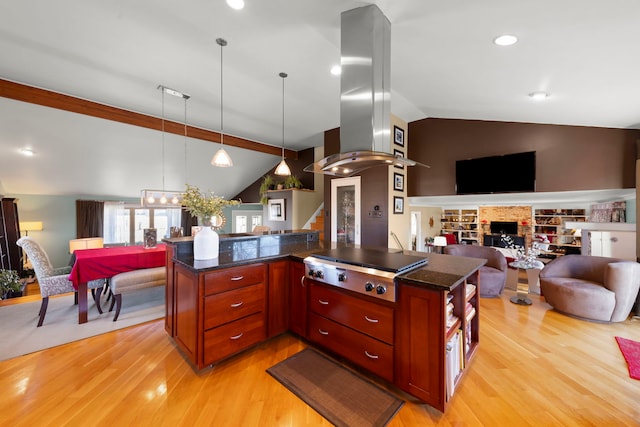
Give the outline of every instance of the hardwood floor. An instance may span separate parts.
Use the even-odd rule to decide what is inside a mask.
[[[0,363],[0,425],[23,426],[204,426],[327,426],[331,425],[266,373],[267,368],[304,348],[307,344],[287,333],[202,372],[195,373],[176,349],[164,331],[163,321],[154,321]],[[614,339],[616,335],[640,341],[640,319],[616,324],[601,324],[577,320],[552,311],[542,298],[532,294],[533,305],[528,307],[513,305],[507,299],[514,294],[508,290],[500,299],[481,299],[481,328],[480,348],[458,387],[449,410],[443,414],[402,394],[402,398],[409,399],[391,422],[390,426],[468,425],[473,426],[640,426],[640,381],[629,378],[627,366]]]

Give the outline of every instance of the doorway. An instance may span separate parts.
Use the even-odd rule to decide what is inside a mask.
[[[331,242],[360,245],[361,215],[361,187],[360,176],[331,180]]]

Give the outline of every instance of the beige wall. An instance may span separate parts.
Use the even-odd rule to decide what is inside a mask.
[[[389,219],[388,226],[389,230],[388,243],[389,248],[400,249],[391,235],[391,231],[398,237],[404,249],[411,249],[411,223],[410,210],[407,197],[407,178],[406,176],[407,168],[401,169],[389,165],[388,170],[388,177],[389,199],[388,203]],[[406,156],[409,143],[408,123],[391,114],[390,126],[391,130],[391,153],[394,150],[399,150]],[[404,131],[404,147],[399,145],[394,144],[394,127],[396,126]],[[404,202],[404,214],[394,214],[394,197],[401,197]],[[402,192],[394,189],[395,174],[399,174],[404,180],[404,188]]]

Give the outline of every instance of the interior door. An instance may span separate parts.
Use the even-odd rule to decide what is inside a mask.
[[[341,178],[331,180],[331,242],[360,245],[361,217],[361,189],[360,176],[355,177]]]

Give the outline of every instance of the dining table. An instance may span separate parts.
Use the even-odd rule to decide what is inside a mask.
[[[166,244],[159,244],[154,247],[146,247],[141,245],[131,246],[120,246],[91,249],[77,250],[73,253],[75,258],[69,278],[78,292],[78,324],[86,323],[88,319],[87,283],[92,280],[103,279],[108,279],[120,273],[141,269],[166,266]]]

